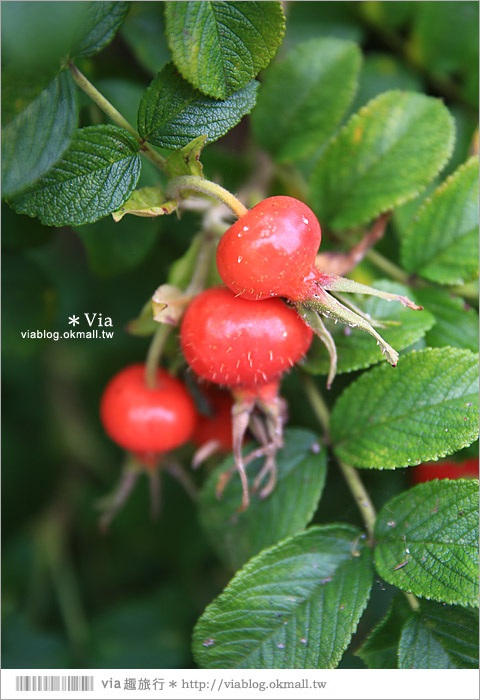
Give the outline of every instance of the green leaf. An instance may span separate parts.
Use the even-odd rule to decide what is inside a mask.
[[[388,469],[409,466],[451,454],[472,443],[478,436],[478,357],[469,351],[452,348],[439,348],[412,352],[400,358],[396,368],[383,364],[362,375],[345,390],[335,405],[331,417],[331,435],[336,456],[354,466],[365,468]]]
[[[352,299],[358,307],[373,319],[385,323],[385,328],[381,327],[378,330],[387,342],[398,351],[408,347],[422,338],[434,323],[434,317],[428,312],[411,310],[398,303],[394,303],[375,297],[358,296]],[[337,373],[348,372],[368,367],[385,359],[373,338],[360,330],[326,321],[326,324],[335,341],[338,356]],[[328,374],[330,365],[329,355],[323,343],[315,340],[302,367],[311,374]],[[385,280],[372,282],[372,286],[383,291],[411,297],[411,291],[403,285]],[[396,325],[388,325],[389,321]]]
[[[143,84],[120,78],[98,79],[95,84],[97,88],[108,101],[112,103],[131,125],[136,123],[139,105],[145,90],[145,85]],[[157,166],[152,163],[146,156],[142,161],[141,173],[136,187],[153,186],[165,180]],[[105,116],[104,122],[109,123]]]
[[[468,349],[474,352],[479,352],[479,338],[478,331],[479,323],[478,314],[474,309],[467,306],[463,299],[454,296],[444,289],[433,287],[415,290],[415,299],[433,314],[435,318],[435,324],[432,329],[427,332],[426,337],[427,344],[432,347],[450,346]]]
[[[405,622],[411,613],[411,609],[406,599],[403,595],[398,595],[393,600],[385,616],[373,630],[362,645],[354,654],[358,656],[364,661],[368,668],[389,669],[393,669],[397,668],[397,653],[400,635]]]
[[[77,107],[75,86],[69,71],[61,71],[47,87],[18,113],[2,130],[2,196],[10,196],[32,183],[45,173],[61,156],[68,146],[77,126]]]
[[[130,6],[130,2],[109,2],[101,0],[88,3],[88,8],[82,25],[79,31],[79,38],[73,50],[73,55],[77,57],[86,57],[91,56],[99,52],[109,44],[124,21]]]
[[[204,668],[270,668],[284,669],[307,668],[333,668],[337,665],[355,630],[369,597],[372,581],[370,551],[363,545],[361,532],[348,525],[329,525],[321,527],[315,527],[287,539],[250,560],[237,574],[219,597],[207,607],[194,630],[193,648],[197,663]]]
[[[435,191],[432,196],[420,209],[402,241],[402,258],[404,266],[408,271],[417,273],[431,281],[443,284],[462,284],[478,277],[478,229],[479,223],[478,200],[479,177],[478,176],[478,156],[472,158],[459,168],[441,185]]]
[[[478,480],[453,480],[443,479],[420,484],[396,496],[384,505],[377,517],[374,534],[376,543],[374,555],[376,569],[385,580],[401,589],[421,597],[446,603],[467,606],[478,606]]]
[[[138,115],[138,128],[141,136],[154,145],[170,149],[182,148],[199,136],[206,135],[206,143],[213,142],[222,136],[240,121],[254,106],[259,83],[253,81],[224,100],[217,100],[206,96],[194,88],[177,73],[173,64],[169,62],[154,79],[145,92],[140,104]]]
[[[165,37],[162,4],[157,2],[133,2],[127,18],[121,29],[120,33],[139,62],[148,72],[154,75],[170,60],[170,56]]]
[[[370,102],[351,118],[323,152],[313,172],[311,184],[311,198],[319,219],[335,230],[351,227],[366,223],[383,213],[415,197],[443,167],[452,153],[454,138],[453,119],[441,101],[421,94],[394,90],[382,94]]]
[[[268,151],[280,162],[294,161],[311,154],[331,136],[345,113],[355,91],[361,60],[361,52],[356,44],[336,38],[312,39],[301,44],[287,54],[286,58],[272,65],[267,71],[260,91],[257,105],[252,115],[252,127],[260,145]]]
[[[110,216],[107,220],[79,227],[76,231],[85,245],[89,266],[95,274],[104,277],[111,277],[122,274],[140,264],[153,248],[158,235],[159,227],[158,219],[145,220],[140,223],[134,217],[128,217],[117,223]]]
[[[230,569],[235,570],[251,557],[263,549],[304,528],[312,518],[324,486],[326,475],[326,452],[320,448],[318,435],[302,429],[288,429],[285,435],[285,445],[277,456],[278,481],[273,493],[264,501],[254,496],[248,509],[242,513],[238,514],[238,505],[241,501],[241,491],[240,480],[235,475],[229,482],[220,501],[216,498],[216,487],[219,475],[233,466],[233,459],[229,459],[209,477],[200,494],[200,521],[214,548],[222,560]],[[264,461],[257,460],[246,467],[250,483]]]
[[[125,130],[112,125],[86,127],[77,131],[70,146],[62,158],[33,186],[11,200],[11,204],[16,212],[38,217],[42,223],[53,226],[78,225],[94,222],[118,209],[128,198],[135,186],[140,172],[140,160],[137,141]]]
[[[130,214],[141,217],[150,218],[171,213],[177,209],[177,200],[166,200],[164,191],[160,184],[152,187],[144,187],[134,191],[128,200],[116,211],[111,214],[115,222],[120,221],[126,214]]]
[[[254,2],[218,1],[190,2],[165,2],[165,16],[167,39],[174,61],[184,78],[205,94],[224,99],[245,86],[270,62],[282,40],[285,29],[285,20],[280,2]]]
[[[171,178],[183,175],[194,175],[199,177],[203,177],[203,167],[200,161],[200,155],[205,144],[207,136],[203,135],[193,140],[183,148],[173,152],[167,157],[165,169],[167,173]]]
[[[398,650],[399,668],[408,669],[423,669],[478,668],[478,612],[454,607],[449,607],[433,603],[422,602],[420,610],[412,614],[403,629]]]

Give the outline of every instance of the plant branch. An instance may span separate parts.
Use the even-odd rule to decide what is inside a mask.
[[[369,537],[370,545],[373,541],[374,525],[376,518],[376,513],[373,504],[357,470],[337,459],[337,462],[351,492],[358,506],[366,527]],[[310,376],[303,375],[303,383],[305,390],[313,411],[324,431],[326,435],[329,435],[330,413],[314,381]]]
[[[369,543],[371,547],[374,542],[374,526],[377,515],[374,506],[358,472],[355,468],[342,462],[340,459],[336,458],[337,463],[358,506],[369,536]],[[302,376],[302,382],[308,399],[315,415],[323,429],[328,443],[330,442],[329,433],[330,416],[329,411],[312,377],[303,373]],[[419,609],[419,602],[413,593],[403,592],[412,610],[415,611]]]
[[[167,340],[173,328],[170,324],[161,323],[155,333],[150,344],[145,364],[145,382],[147,387],[151,389],[156,389],[156,374],[160,358]]]
[[[229,191],[217,184],[198,176],[187,175],[175,178],[170,181],[167,190],[167,197],[176,198],[184,191],[192,191],[201,193],[214,198],[220,201],[230,208],[237,218],[241,218],[247,213],[248,209],[233,195]]]
[[[141,152],[152,162],[164,172],[165,166],[166,160],[147,143],[143,140],[138,132],[123,116],[97,89],[75,65],[72,61],[68,64],[72,76],[75,82],[110,119],[117,125],[125,129],[131,133],[139,143]]]

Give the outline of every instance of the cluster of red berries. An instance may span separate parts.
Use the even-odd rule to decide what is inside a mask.
[[[144,365],[135,365],[124,369],[111,380],[104,393],[101,405],[101,418],[106,431],[115,442],[136,455],[139,462],[148,469],[158,465],[158,455],[178,447],[194,437],[206,455],[212,445],[233,449],[243,488],[242,509],[249,505],[249,491],[244,464],[263,454],[265,463],[254,485],[255,491],[266,477],[268,483],[259,491],[262,497],[268,496],[275,484],[276,472],[274,457],[276,451],[282,444],[282,430],[286,415],[284,402],[278,395],[279,380],[309,349],[313,333],[294,308],[278,297],[299,301],[309,296],[320,275],[314,264],[321,238],[320,226],[312,211],[296,198],[278,196],[264,200],[235,223],[222,237],[217,250],[217,267],[226,287],[211,288],[199,294],[188,307],[181,324],[180,341],[185,360],[200,378],[231,390],[234,403],[209,396],[215,412],[224,415],[231,412],[232,420],[214,421],[210,418],[199,418],[191,397],[181,382],[160,368],[157,373],[157,386],[153,389],[146,387]],[[242,455],[242,445],[248,427],[262,446],[245,459]],[[228,476],[218,485],[220,495]]]

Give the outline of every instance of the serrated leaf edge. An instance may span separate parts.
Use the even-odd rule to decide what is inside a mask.
[[[409,244],[414,238],[415,229],[418,224],[418,220],[422,217],[424,211],[429,208],[444,191],[454,182],[476,161],[478,170],[479,155],[473,155],[464,162],[439,185],[428,198],[426,198],[411,221],[402,237],[401,254],[402,263],[406,270],[412,273],[416,271],[406,264],[406,255],[405,251]],[[465,282],[459,278],[455,281],[446,283],[441,280],[431,280],[439,283],[443,285],[454,286]],[[417,274],[423,274],[420,269]]]
[[[390,206],[378,208],[373,215],[358,221],[350,222],[346,225],[335,226],[335,217],[330,224],[332,230],[337,230],[353,228],[367,223],[373,220],[382,214],[401,206],[407,202],[417,197],[425,190],[428,185],[443,169],[452,156],[456,140],[455,131],[455,123],[453,117],[447,109],[452,127],[452,137],[449,143],[449,148],[444,160],[433,174],[431,175],[430,180],[417,190],[409,194],[395,198]],[[403,94],[410,91],[394,90],[390,90],[382,93],[371,100],[356,113],[352,115],[345,125],[328,141],[318,163],[322,161],[326,154],[328,149],[336,143],[347,129],[368,113],[377,102],[386,95],[395,94]],[[432,97],[428,95],[422,95],[439,103],[445,108],[444,102],[441,99]],[[315,178],[315,173],[316,165],[311,176]],[[411,93],[417,95],[422,93]]]

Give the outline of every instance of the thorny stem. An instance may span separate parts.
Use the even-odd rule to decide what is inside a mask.
[[[353,467],[336,458],[337,463],[358,506],[368,533],[370,547],[374,542],[374,526],[377,515],[373,504],[357,470]],[[327,436],[329,435],[330,413],[312,377],[304,374],[302,378],[303,385],[313,411],[324,431]],[[417,598],[411,593],[404,592],[410,606],[415,611],[420,607]]]
[[[127,130],[133,135],[140,145],[141,152],[153,163],[164,172],[165,168],[166,160],[147,143],[143,140],[138,132],[123,116],[97,89],[75,65],[72,61],[67,65],[75,82],[110,119],[117,125]]]
[[[229,191],[217,184],[198,176],[186,175],[171,179],[167,189],[167,197],[177,198],[183,191],[192,191],[201,193],[214,198],[220,201],[230,208],[237,218],[243,217],[249,210],[233,195]]]
[[[145,383],[148,388],[152,389],[156,389],[156,373],[160,358],[167,340],[173,328],[171,325],[162,323],[156,331],[149,347],[145,364]]]

